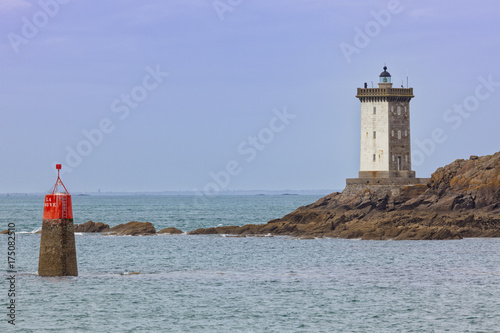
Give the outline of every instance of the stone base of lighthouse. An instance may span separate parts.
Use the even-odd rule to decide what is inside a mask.
[[[359,178],[350,178],[346,179],[346,185],[383,185],[388,186],[393,185],[397,186],[406,185],[425,185],[429,180],[429,178],[415,178],[415,171],[411,170],[391,170],[389,171],[359,171]]]
[[[360,179],[361,178],[415,178],[415,171],[411,170],[388,170],[384,171],[359,171],[358,175]]]
[[[41,276],[78,276],[76,252],[73,221],[72,219],[51,219],[49,220],[43,219],[40,247],[38,274]]]
[[[388,186],[392,185],[396,186],[413,185],[426,185],[430,178],[371,178],[368,177],[364,178],[350,178],[346,179],[346,185],[383,185]]]
[[[360,194],[366,195],[368,193],[377,197],[381,198],[385,196],[388,198],[404,198],[408,199],[416,197],[424,192],[427,188],[427,184],[430,179],[428,178],[405,178],[401,177],[397,178],[368,178],[354,178],[346,179],[346,186],[342,193],[346,197],[357,198],[364,197]]]

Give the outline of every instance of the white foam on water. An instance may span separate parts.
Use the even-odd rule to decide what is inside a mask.
[[[36,234],[36,233],[41,231],[42,229],[43,228],[38,228],[36,229],[35,229],[31,231],[23,231],[15,232],[18,234]]]

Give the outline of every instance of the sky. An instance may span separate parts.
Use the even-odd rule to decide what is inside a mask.
[[[226,190],[342,190],[346,178],[356,177],[359,170],[360,102],[355,97],[357,88],[376,81],[386,64],[396,88],[408,82],[415,95],[410,106],[413,168],[419,177],[429,177],[436,169],[457,159],[492,154],[500,150],[500,36],[500,2],[491,0],[469,1],[354,0],[350,1],[284,0],[104,0],[1,0],[0,9],[0,192],[47,192],[56,180],[55,163],[62,163],[62,179],[70,192],[132,192],[181,190],[213,195]]]

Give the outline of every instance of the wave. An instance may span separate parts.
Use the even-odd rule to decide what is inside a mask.
[[[39,228],[35,229],[31,231],[21,231],[15,233],[19,234],[33,234],[40,233],[42,229],[43,228]]]

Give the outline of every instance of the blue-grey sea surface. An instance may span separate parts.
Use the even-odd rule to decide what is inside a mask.
[[[32,233],[41,227],[43,196],[0,197],[0,230],[7,229],[8,223],[16,223],[15,326],[8,323],[7,310],[9,285],[7,267],[7,235],[0,235],[0,258],[3,267],[0,286],[0,332],[500,332],[500,239],[471,239],[444,241],[370,241],[331,239],[298,240],[290,237],[236,237],[171,235],[128,237],[76,234],[79,276],[47,278],[36,275],[40,235]],[[315,201],[321,196],[216,196],[205,202],[193,196],[107,196],[73,197],[75,224],[91,219],[114,225],[134,220],[152,222],[157,229],[173,226],[186,231],[202,227],[264,223],[271,219],[280,217],[298,207]]]

